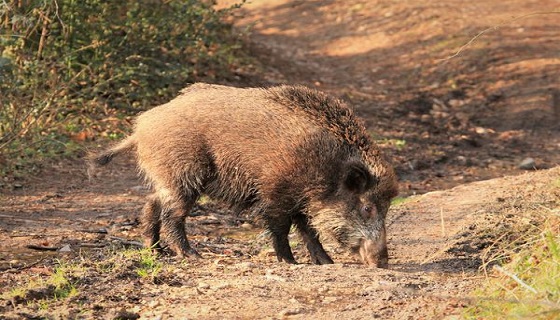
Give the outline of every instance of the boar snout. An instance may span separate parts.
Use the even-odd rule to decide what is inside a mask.
[[[388,268],[388,254],[385,229],[380,232],[378,239],[364,239],[361,243],[359,249],[359,253],[362,259],[365,264],[375,266],[379,268]]]

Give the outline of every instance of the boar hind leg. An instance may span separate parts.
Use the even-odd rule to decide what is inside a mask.
[[[185,220],[196,201],[196,198],[192,199],[184,199],[172,201],[168,201],[163,205],[163,209],[161,217],[161,226],[162,232],[165,236],[165,239],[170,249],[176,254],[181,257],[189,257],[200,258],[199,254],[195,249],[191,247],[188,241],[185,229]]]
[[[302,214],[298,214],[292,217],[292,221],[296,226],[310,254],[311,259],[314,264],[332,264],[333,261],[326,252],[323,247],[319,240],[317,233],[309,224],[308,220],[306,216]]]
[[[269,231],[271,232],[271,235],[274,249],[276,253],[277,258],[279,262],[283,261],[289,263],[295,264],[296,262],[290,247],[288,237],[291,225],[291,221],[288,219],[275,219],[267,221]]]
[[[157,251],[161,251],[160,239],[161,217],[162,210],[161,203],[156,193],[148,197],[148,201],[145,205],[142,211],[140,218],[141,225],[144,242],[144,247],[151,248]]]

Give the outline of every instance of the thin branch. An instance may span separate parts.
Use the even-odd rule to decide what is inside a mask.
[[[530,286],[524,282],[514,274],[507,271],[501,267],[497,265],[493,267],[500,272],[514,280],[516,282],[523,287],[532,292],[536,294],[537,294],[537,290]]]
[[[34,250],[43,251],[58,251],[59,249],[59,247],[44,246],[29,244],[30,245],[26,245],[26,248]]]
[[[467,43],[460,47],[458,51],[454,54],[445,58],[437,60],[440,61],[446,61],[456,57],[460,54],[475,41],[480,37],[488,32],[496,30],[506,25],[508,25],[519,20],[539,15],[554,14],[560,14],[560,11],[538,11],[540,12],[535,12],[519,16],[509,20],[504,21],[497,25],[488,28],[483,30],[473,37]]]

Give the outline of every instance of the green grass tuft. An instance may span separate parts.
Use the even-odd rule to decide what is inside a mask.
[[[528,240],[529,245],[524,249],[516,253],[512,253],[510,262],[501,267],[495,267],[491,277],[484,287],[475,291],[475,302],[466,311],[464,315],[466,319],[560,319],[560,237],[559,233],[560,225],[559,221],[553,222],[549,221],[538,236]],[[558,220],[558,213],[556,209],[556,220]]]
[[[407,197],[396,197],[391,200],[391,206],[394,206],[402,204],[408,201],[410,199]]]
[[[66,264],[59,261],[59,265],[55,267],[52,274],[46,278],[34,277],[21,286],[15,287],[4,293],[0,297],[2,299],[11,300],[17,297],[22,299],[26,299],[28,304],[36,305],[39,310],[48,310],[49,306],[52,301],[67,299],[78,295],[79,291],[77,287],[77,278],[85,273],[84,269],[76,265]]]
[[[139,277],[144,278],[152,279],[156,278],[163,268],[163,264],[158,260],[157,255],[149,248],[145,248],[140,250],[134,249],[123,251],[122,256],[127,260],[134,262],[135,266],[135,272]]]
[[[70,279],[69,273],[76,273],[77,269],[70,266],[59,266],[47,281],[47,284],[54,286],[53,295],[53,299],[63,299],[75,296],[79,293],[74,283]]]

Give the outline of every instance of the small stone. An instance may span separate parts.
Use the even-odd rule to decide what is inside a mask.
[[[160,305],[160,302],[157,300],[153,300],[147,303],[148,307],[153,308],[154,308]]]
[[[420,119],[420,121],[424,123],[428,123],[431,122],[432,118],[431,116],[427,114],[423,114]]]
[[[480,135],[487,135],[495,132],[494,130],[482,127],[476,127],[475,130],[476,133]]]
[[[67,245],[63,246],[63,247],[59,249],[59,252],[71,252],[73,251],[70,246],[71,245]]]
[[[527,158],[526,158],[522,161],[519,163],[518,168],[524,170],[536,170],[537,168],[536,163],[534,159],[530,157],[529,157]]]
[[[461,107],[461,106],[465,105],[465,101],[463,100],[456,99],[452,99],[448,101],[448,105],[452,107],[453,108]]]
[[[324,297],[322,301],[324,302],[322,303],[330,303],[335,302],[339,299],[337,297],[331,296],[326,296],[328,297]]]
[[[220,284],[214,287],[213,289],[216,290],[226,289],[231,288],[231,285],[228,283],[223,283],[221,284]]]
[[[301,308],[287,308],[289,309],[285,309],[280,312],[279,315],[281,318],[293,315],[297,315],[302,313],[305,311]]]
[[[290,270],[294,270],[303,269],[307,267],[307,266],[303,264],[293,264],[292,265],[291,264],[289,268]]]
[[[257,267],[257,265],[255,263],[251,262],[243,262],[239,264],[239,267],[243,269],[252,269]]]
[[[135,320],[140,318],[140,315],[136,313],[130,312],[125,309],[121,309],[121,310],[115,312],[111,315],[108,317],[111,319],[130,320]]]
[[[441,99],[434,98],[433,101],[434,102],[432,105],[432,110],[437,111],[447,111],[448,109],[448,108],[443,101],[439,100]]]
[[[433,117],[433,118],[437,119],[441,119],[448,118],[450,116],[448,112],[438,111],[432,111],[431,113]]]
[[[457,156],[457,158],[456,159],[459,164],[463,166],[469,166],[473,163],[469,159],[464,156]]]
[[[329,291],[329,287],[325,286],[323,286],[317,289],[318,293],[327,293]]]
[[[281,282],[286,282],[287,280],[281,276],[275,275],[271,272],[273,271],[269,269],[269,270],[266,271],[265,277],[267,280]]]
[[[210,287],[210,285],[206,283],[202,282],[201,281],[198,285],[198,288],[203,289],[209,289]]]

